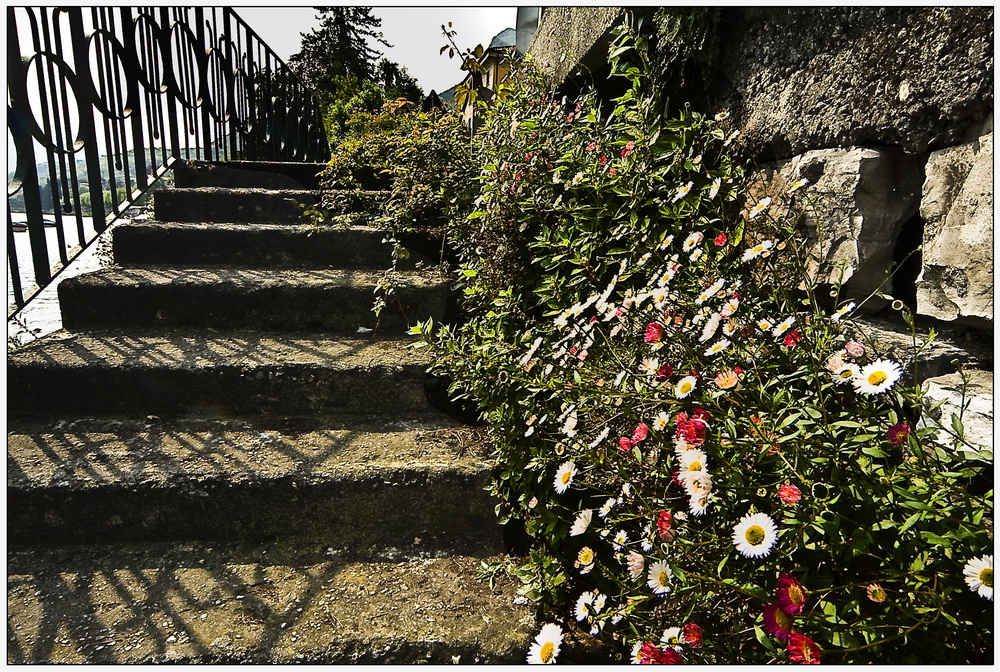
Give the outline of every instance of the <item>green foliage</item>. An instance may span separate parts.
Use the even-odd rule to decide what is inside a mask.
[[[520,518],[535,545],[513,572],[523,580],[522,594],[615,647],[620,656],[663,650],[671,628],[698,623],[705,642],[679,637],[685,663],[766,663],[806,656],[800,639],[786,645],[762,613],[793,580],[807,592],[791,628],[818,645],[827,662],[984,662],[991,659],[992,605],[967,587],[962,569],[970,559],[991,554],[992,492],[970,487],[988,467],[963,446],[961,419],[936,424],[927,413],[921,390],[875,350],[851,319],[851,303],[830,315],[823,310],[807,273],[788,192],[750,200],[746,174],[724,114],[712,119],[687,109],[669,118],[666,99],[651,80],[644,42],[622,29],[611,51],[612,72],[630,85],[606,117],[591,94],[574,103],[558,100],[527,67],[507,97],[496,102],[477,147],[481,187],[471,215],[452,224],[451,237],[461,260],[458,276],[470,318],[463,325],[420,325],[414,330],[435,350],[437,370],[451,377],[455,396],[477,401],[490,428],[499,466],[493,486],[501,521]],[[406,150],[424,157],[416,139]]]

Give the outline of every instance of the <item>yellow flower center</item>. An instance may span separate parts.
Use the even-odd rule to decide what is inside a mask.
[[[582,550],[579,555],[579,559],[581,563],[585,564],[589,564],[593,561],[594,557],[593,551],[589,547]]]
[[[788,587],[788,596],[791,602],[797,606],[801,606],[805,604],[805,591],[797,585],[792,585]]]
[[[691,391],[692,387],[691,382],[685,382],[681,384],[680,389],[680,394],[686,394]]]
[[[541,648],[540,654],[540,658],[543,664],[547,664],[554,657],[555,647],[554,642],[546,642]]]
[[[993,588],[993,568],[984,568],[980,574],[980,580],[986,587]]]
[[[563,485],[565,485],[569,483],[571,476],[571,472],[567,471],[562,474],[561,481]]]
[[[750,544],[755,546],[761,544],[764,540],[766,535],[764,529],[757,525],[755,525],[748,528],[745,533],[745,538]]]
[[[659,573],[658,577],[658,581],[660,585],[664,586],[668,585],[669,581],[669,577],[668,572],[664,571]]]
[[[702,471],[702,466],[700,462],[696,461],[693,461],[688,465],[687,470],[691,472],[697,472]]]
[[[872,385],[878,385],[884,382],[888,377],[886,373],[882,371],[876,371],[869,374],[868,379],[868,383]]]
[[[793,623],[793,618],[781,609],[777,609],[775,612],[775,621],[780,628],[785,631],[790,631]]]

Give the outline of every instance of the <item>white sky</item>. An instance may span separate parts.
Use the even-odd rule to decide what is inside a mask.
[[[459,59],[449,59],[447,53],[439,55],[440,48],[448,42],[441,32],[441,25],[451,21],[457,33],[455,40],[460,49],[471,48],[481,43],[485,48],[494,36],[505,29],[515,27],[517,7],[447,7],[396,6],[392,7],[373,7],[373,15],[382,19],[381,32],[392,48],[375,45],[388,59],[406,67],[427,94],[432,88],[440,93],[463,80]],[[301,35],[317,27],[316,12],[312,6],[270,7],[261,6],[236,6],[235,10],[283,60],[300,50]]]

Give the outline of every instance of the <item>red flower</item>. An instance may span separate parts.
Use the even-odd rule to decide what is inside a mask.
[[[613,168],[612,168],[607,171],[610,173],[608,174],[612,176],[616,175],[617,171]]]
[[[594,151],[597,147],[597,143],[595,142],[590,142],[586,147],[587,152],[588,151]]]
[[[634,444],[633,440],[627,437],[621,437],[619,440],[619,449],[624,453],[628,453],[632,448]]]
[[[714,241],[716,246],[721,246],[725,245],[728,239],[725,232],[720,232]]]
[[[656,646],[651,642],[644,642],[641,647],[638,654],[638,659],[640,664],[682,664],[683,661],[679,653],[670,647],[666,647],[662,649]]]
[[[621,150],[620,155],[623,158],[627,158],[632,152],[635,146],[635,142],[630,140],[626,143],[625,147]]]
[[[650,343],[656,343],[661,341],[664,332],[664,328],[661,324],[654,322],[647,324],[643,341]]]
[[[803,664],[819,664],[821,657],[821,650],[816,643],[806,636],[794,632],[789,635],[788,646],[789,659],[793,662],[797,662]]]
[[[674,537],[674,533],[671,531],[672,519],[672,514],[666,511],[660,511],[656,523],[657,533],[660,538],[668,541],[672,541]]]
[[[644,440],[648,436],[649,428],[645,423],[640,422],[636,427],[631,438],[632,443],[636,444]]]
[[[683,626],[682,632],[685,643],[689,645],[692,648],[699,648],[702,642],[702,629],[692,621]]]
[[[899,446],[906,442],[907,438],[910,433],[910,428],[906,423],[900,422],[890,427],[887,431],[887,438],[890,443],[895,446]]]
[[[606,155],[602,155],[599,159],[599,165],[605,165],[607,162],[607,157]]]
[[[787,642],[792,632],[792,628],[794,617],[783,610],[778,604],[773,603],[766,605],[763,609],[763,620],[764,630],[780,641]]]
[[[801,614],[804,608],[808,591],[804,587],[795,577],[787,573],[782,573],[779,577],[776,587],[776,592],[778,603],[783,611],[792,616]]]
[[[794,506],[801,500],[801,492],[794,484],[787,483],[780,486],[777,495],[780,500],[787,505]]]
[[[572,113],[567,116],[567,122],[572,122],[575,117],[576,116]]]
[[[795,347],[801,339],[799,332],[797,330],[793,330],[785,334],[784,339],[784,343],[785,347],[791,348]]]
[[[663,382],[667,380],[672,376],[673,370],[671,365],[667,364],[660,367],[656,375],[655,380],[658,382]]]

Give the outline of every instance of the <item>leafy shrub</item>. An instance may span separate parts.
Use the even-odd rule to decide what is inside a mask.
[[[906,662],[982,662],[991,659],[992,570],[991,541],[992,493],[970,487],[986,467],[962,440],[960,419],[947,446],[925,412],[920,390],[895,363],[879,356],[851,318],[852,302],[824,312],[805,269],[788,192],[750,201],[744,172],[724,118],[709,119],[689,110],[667,119],[665,98],[648,76],[643,41],[622,29],[611,54],[614,73],[631,84],[606,117],[590,95],[573,104],[553,100],[540,78],[523,71],[522,84],[496,105],[483,135],[481,191],[473,214],[453,226],[470,321],[460,326],[415,328],[435,350],[438,369],[453,378],[455,395],[476,400],[489,424],[499,464],[494,486],[501,522],[519,518],[534,541],[530,554],[511,570],[523,580],[522,594],[637,661],[713,663],[814,662]],[[549,625],[531,649],[532,660],[551,659],[559,644]]]

